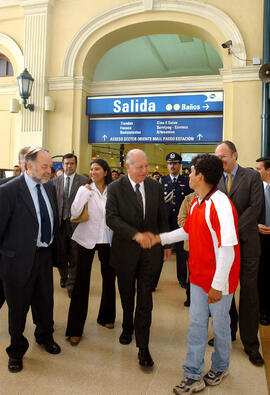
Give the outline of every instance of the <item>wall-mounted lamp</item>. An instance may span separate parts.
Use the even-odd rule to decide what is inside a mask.
[[[31,75],[26,68],[17,78],[19,87],[19,93],[23,104],[25,109],[29,109],[30,111],[34,111],[34,104],[28,104],[27,106],[27,100],[31,94],[32,87],[34,80]]]

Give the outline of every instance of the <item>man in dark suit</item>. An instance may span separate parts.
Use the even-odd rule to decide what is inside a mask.
[[[151,241],[146,232],[157,233],[168,230],[166,210],[161,185],[155,181],[147,177],[148,171],[148,161],[144,152],[135,148],[127,154],[126,163],[128,174],[111,183],[108,188],[106,211],[106,217],[107,225],[114,231],[111,252],[111,263],[116,272],[123,311],[123,330],[119,340],[121,344],[129,344],[132,339],[133,328],[135,328],[136,345],[139,349],[139,362],[141,366],[152,366],[153,362],[148,348],[151,319],[151,313],[153,305],[152,298],[152,290],[155,276],[159,268],[162,251],[160,246],[151,247]],[[133,321],[135,290],[135,284],[137,291],[137,299],[135,316]],[[164,259],[169,258],[170,250],[164,250]]]
[[[70,212],[71,206],[78,190],[81,185],[84,185],[90,181],[87,178],[76,173],[77,163],[77,156],[71,153],[69,153],[63,156],[62,165],[64,170],[64,174],[53,179],[53,184],[55,185],[56,189],[59,217],[61,239],[64,252],[64,266],[59,270],[60,276],[60,285],[67,288],[69,296],[71,296],[75,281],[76,275],[77,247],[75,242],[70,239],[77,225],[77,224],[70,222]]]
[[[25,156],[28,151],[32,148],[28,146],[27,147],[23,147],[19,152],[18,156],[19,162],[20,171],[22,174],[25,170]],[[0,308],[1,308],[5,301],[5,299],[2,281],[0,279]],[[2,185],[17,177],[16,173],[15,175],[6,178],[0,179],[0,185]]]
[[[262,184],[259,174],[252,169],[240,167],[237,163],[238,156],[235,145],[229,141],[224,141],[217,146],[215,153],[223,162],[224,173],[217,187],[223,192],[227,194],[232,201],[237,211],[239,219],[238,224],[241,257],[240,276],[239,328],[240,330],[240,335],[245,351],[249,356],[250,361],[257,366],[262,366],[264,363],[263,359],[259,352],[258,328],[259,318],[259,308],[257,282],[260,253],[260,242],[258,230],[258,223],[262,211],[264,198]],[[231,324],[232,340],[235,340],[237,327],[238,316],[234,299],[233,300],[230,313],[231,317]]]
[[[11,343],[6,350],[9,357],[8,367],[10,372],[17,372],[22,370],[22,359],[29,346],[27,339],[23,335],[27,313],[31,304],[36,326],[35,333],[36,342],[45,347],[46,351],[52,354],[57,354],[62,350],[53,340],[53,282],[52,265],[58,265],[61,261],[61,247],[58,227],[57,214],[53,193],[53,185],[48,181],[51,170],[51,158],[48,152],[40,148],[30,150],[25,158],[26,168],[25,173],[0,187],[0,276],[3,282],[4,291],[8,306],[9,314],[9,331],[11,338]]]
[[[260,324],[266,326],[270,325],[270,157],[263,157],[256,160],[256,170],[259,172],[264,185],[265,205],[265,212],[260,221],[258,228],[260,234],[261,244],[261,254],[259,268],[258,282],[258,286],[260,310]]]
[[[189,180],[186,176],[180,175],[182,159],[181,155],[171,151],[166,157],[167,165],[169,171],[168,175],[160,177],[159,181],[162,185],[163,189],[170,230],[174,230],[178,228],[178,214],[182,203],[186,195],[190,194],[192,191],[189,186]],[[183,242],[175,243],[177,278],[179,283],[182,287],[186,287],[187,281],[187,269],[186,258],[183,246]]]

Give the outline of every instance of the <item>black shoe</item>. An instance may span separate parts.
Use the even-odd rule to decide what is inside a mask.
[[[15,373],[21,371],[23,369],[22,358],[11,358],[10,356],[8,363],[8,369],[11,373]]]
[[[150,367],[154,365],[154,361],[153,361],[149,352],[149,351],[148,347],[144,348],[139,348],[138,357],[140,366],[146,366]]]
[[[260,319],[260,324],[264,326],[266,326],[270,325],[270,316],[265,314],[261,314]]]
[[[212,338],[208,341],[208,345],[212,347],[214,347],[214,337]],[[231,339],[232,343],[234,341],[236,341],[236,335],[231,334]]]
[[[61,288],[65,288],[66,279],[62,279],[61,277],[60,282],[60,284]]]
[[[181,287],[182,288],[186,289],[187,287],[187,283],[185,282],[179,282],[179,284]]]
[[[44,346],[45,349],[48,353],[53,354],[58,354],[62,351],[61,350],[60,346],[53,341],[46,343],[44,343],[37,341],[38,344]]]
[[[186,307],[190,307],[190,301],[188,298],[184,303],[185,308]]]
[[[264,365],[264,361],[261,355],[258,350],[252,351],[243,350],[245,351],[245,352],[249,357],[250,362],[256,366],[258,366],[259,367]]]
[[[132,339],[132,335],[123,331],[120,336],[119,338],[119,342],[124,345],[127,345],[131,343]]]

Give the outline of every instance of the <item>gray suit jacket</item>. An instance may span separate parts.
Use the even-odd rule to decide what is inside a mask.
[[[264,194],[261,179],[259,173],[252,169],[244,168],[239,166],[233,181],[230,192],[227,194],[224,175],[222,176],[219,182],[218,187],[221,191],[228,195],[237,210],[238,216],[238,226],[241,254],[241,258],[250,257],[260,257],[260,242],[258,230],[258,225],[264,202]]]
[[[52,181],[56,188],[57,199],[58,207],[59,219],[59,223],[61,223],[63,208],[63,203],[64,181],[64,175],[61,175],[61,176],[54,178]],[[74,177],[69,196],[69,209],[70,209],[79,187],[88,183],[89,183],[89,179],[85,176],[79,175],[76,173]]]

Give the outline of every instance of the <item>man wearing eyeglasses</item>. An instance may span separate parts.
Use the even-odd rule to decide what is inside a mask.
[[[240,290],[239,313],[239,321],[240,337],[244,347],[244,351],[248,354],[250,362],[257,366],[262,366],[264,361],[259,351],[258,329],[259,319],[259,307],[257,283],[260,252],[260,242],[258,228],[259,219],[263,208],[264,196],[262,184],[259,174],[252,169],[240,167],[237,162],[238,155],[235,145],[230,141],[225,141],[216,146],[215,155],[222,159],[224,172],[217,187],[223,192],[226,193],[233,203],[238,213],[238,228],[240,244],[241,263],[240,268]],[[236,335],[238,319],[238,315],[234,298],[230,312],[231,320],[231,330],[232,340],[236,340]]]
[[[62,350],[54,341],[53,336],[53,284],[52,265],[58,266],[61,261],[61,250],[54,191],[54,187],[49,181],[52,161],[48,152],[40,148],[29,150],[25,157],[26,171],[20,176],[13,179],[0,187],[0,277],[3,282],[4,293],[7,301],[9,312],[9,332],[12,340],[6,350],[9,357],[8,370],[13,373],[21,371],[23,367],[22,359],[29,346],[28,341],[23,335],[28,310],[31,304],[36,326],[35,333],[36,342],[44,347],[48,353],[57,354]]]

